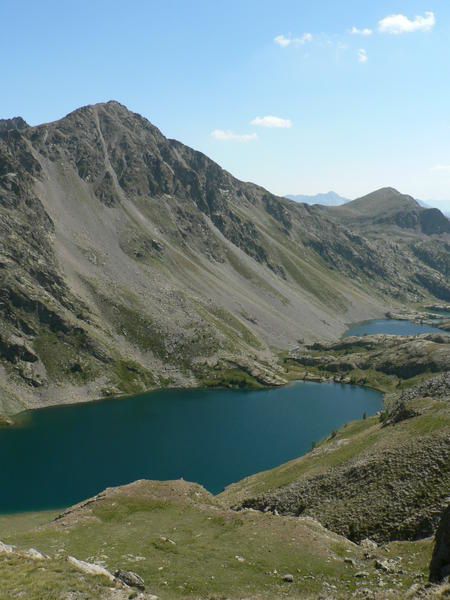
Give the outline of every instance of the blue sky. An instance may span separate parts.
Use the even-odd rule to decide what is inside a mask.
[[[126,2],[113,0],[2,0],[0,4],[2,75],[0,117],[23,116],[31,125],[54,120],[82,105],[115,99],[148,118],[165,133],[207,154],[240,178],[258,183],[277,193],[314,193],[333,189],[351,198],[388,185],[450,210],[450,2],[446,0],[314,0],[130,0]]]

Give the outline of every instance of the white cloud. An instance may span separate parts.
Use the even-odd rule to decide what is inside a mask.
[[[368,28],[364,28],[360,29],[356,27],[352,27],[351,31],[349,32],[353,35],[358,35],[366,37],[371,36],[373,33],[372,29]]]
[[[419,31],[424,32],[428,32],[432,30],[436,23],[436,19],[434,13],[429,11],[423,16],[417,16],[413,19],[410,19],[404,15],[400,14],[396,14],[390,15],[379,21],[378,27],[381,33],[396,35],[415,32]]]
[[[431,168],[431,171],[438,172],[449,172],[450,174],[450,165],[438,164]]]
[[[229,130],[216,129],[211,132],[211,136],[215,139],[221,141],[233,141],[238,142],[245,143],[257,140],[258,138],[257,133],[247,134],[238,134],[233,132]]]
[[[365,63],[368,61],[368,55],[366,50],[364,49],[359,49],[358,52],[358,60],[359,62],[364,64]]]
[[[298,37],[295,41],[298,43],[303,44],[308,43],[313,41],[313,35],[310,33],[307,33],[303,34],[299,39]]]
[[[299,37],[292,37],[290,34],[289,36],[279,35],[274,38],[275,43],[282,47],[287,47],[293,45],[303,45],[312,41],[313,37],[311,33],[306,33]]]
[[[276,116],[270,115],[262,117],[257,117],[251,121],[251,125],[264,127],[267,128],[291,128],[293,124],[291,120],[281,118]]]
[[[274,42],[282,47],[286,47],[292,44],[292,40],[291,38],[287,38],[283,35],[280,35],[274,38]]]

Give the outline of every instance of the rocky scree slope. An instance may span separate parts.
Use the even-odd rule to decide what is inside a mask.
[[[436,284],[447,261],[448,246],[440,244],[440,259],[430,258],[430,248],[410,260],[397,253],[395,245],[379,244],[350,230],[319,209],[277,198],[259,186],[238,181],[206,156],[166,137],[145,119],[116,102],[84,107],[55,122],[30,128],[21,118],[0,121],[0,412],[13,413],[25,407],[72,401],[169,385],[193,385],[200,382],[244,384],[250,382],[281,383],[273,352],[293,345],[300,337],[310,341],[337,337],[348,323],[380,315],[392,298],[410,301],[435,295],[443,300],[450,289],[445,283]]]

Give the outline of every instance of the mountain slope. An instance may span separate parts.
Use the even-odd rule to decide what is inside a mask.
[[[297,339],[332,339],[344,331],[347,323],[381,315],[393,298],[407,301],[450,294],[450,286],[436,283],[441,273],[438,260],[425,249],[412,263],[396,253],[395,245],[378,244],[343,225],[319,207],[311,207],[273,196],[257,185],[240,182],[202,154],[163,136],[157,128],[115,101],[79,109],[59,121],[31,128],[20,118],[0,122],[0,369],[1,412],[14,412],[23,407],[85,399],[167,385],[193,385],[204,380],[224,382],[231,377],[235,383],[256,380],[265,383],[279,381],[273,353],[297,343]],[[449,250],[442,245],[440,261],[447,265]]]
[[[320,193],[313,195],[286,195],[286,199],[287,198],[296,202],[306,203],[311,205],[318,204],[326,206],[336,206],[344,204],[350,201],[348,199],[343,197],[335,192],[331,191],[326,193]]]

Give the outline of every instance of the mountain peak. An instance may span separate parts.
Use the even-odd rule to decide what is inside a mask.
[[[403,195],[400,191],[395,188],[388,186],[386,186],[374,191],[373,194],[388,195],[397,196],[401,196]]]
[[[121,112],[126,113],[131,115],[136,114],[129,110],[126,106],[115,100],[108,100],[110,101],[96,103],[92,104],[88,104],[75,109],[66,115],[67,118],[72,115],[81,114],[88,112],[92,112],[94,113],[100,111],[114,113]]]
[[[404,194],[391,187],[384,187],[352,201],[345,205],[346,210],[363,214],[375,214],[400,210],[409,210],[421,208],[419,204],[412,196]]]
[[[166,139],[157,127],[144,117],[130,110],[126,106],[115,100],[86,105],[74,110],[57,120],[34,127],[30,133],[35,141],[39,140],[43,146],[47,146],[46,152],[59,155],[65,146],[65,151],[76,155],[71,158],[76,162],[84,164],[83,171],[92,172],[93,164],[97,161],[98,172],[94,178],[98,177],[105,164],[104,157],[99,160],[98,148],[103,147],[103,151],[115,151],[115,156],[132,153],[134,157],[141,157],[152,150],[153,154],[158,154],[160,145],[166,143]],[[147,167],[141,163],[142,174],[146,172]],[[124,161],[128,164],[132,156],[128,156]]]

